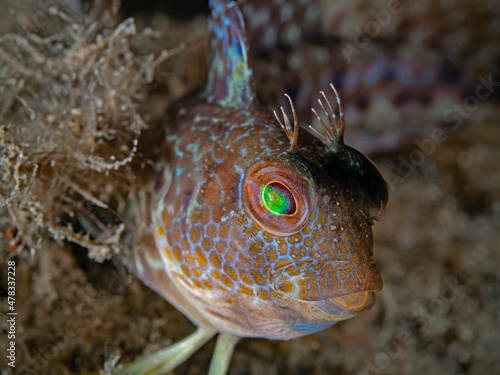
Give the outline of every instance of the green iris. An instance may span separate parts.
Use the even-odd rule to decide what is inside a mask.
[[[290,215],[295,213],[296,209],[296,203],[293,195],[289,189],[284,185],[278,182],[271,182],[264,188],[263,195],[263,199],[266,206],[272,211],[277,214],[286,215]]]

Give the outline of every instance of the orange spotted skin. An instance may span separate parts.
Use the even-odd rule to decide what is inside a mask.
[[[240,13],[234,2],[212,1],[212,66],[205,92],[185,98],[168,111],[164,124],[166,129],[163,162],[157,164],[158,178],[152,205],[152,215],[156,249],[140,255],[139,275],[198,325],[243,337],[263,337],[273,339],[290,339],[320,330],[371,307],[375,301],[374,292],[382,288],[382,280],[372,260],[372,220],[385,206],[387,199],[386,184],[376,168],[361,154],[342,143],[342,132],[333,134],[327,146],[317,137],[303,130],[297,142],[297,128],[283,131],[273,116],[260,107],[254,95],[252,78],[246,55],[246,41]],[[279,185],[295,200],[290,211],[280,211],[265,199],[266,187]]]
[[[280,339],[298,336],[321,329],[371,306],[374,302],[373,291],[379,290],[383,283],[372,261],[372,236],[369,218],[372,214],[363,188],[334,171],[324,173],[330,161],[322,156],[324,145],[312,137],[303,137],[298,155],[287,155],[289,140],[272,118],[255,107],[250,110],[236,112],[208,104],[202,103],[172,112],[169,119],[171,126],[166,149],[171,150],[165,189],[159,197],[154,218],[157,228],[157,245],[177,287],[190,296],[195,306],[178,306],[190,316],[194,307],[211,321],[216,320],[215,328],[243,336],[256,336]],[[277,236],[265,230],[248,215],[243,203],[246,172],[256,167],[275,165],[280,156],[294,168],[294,156],[309,168],[313,190],[310,198],[311,210],[306,226],[292,236]],[[336,297],[353,292],[360,292],[350,309],[342,309],[342,299],[332,301]]]

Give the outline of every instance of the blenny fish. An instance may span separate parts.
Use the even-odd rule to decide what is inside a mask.
[[[374,305],[376,292],[382,288],[382,279],[372,259],[373,242],[371,225],[378,219],[388,200],[387,184],[377,169],[364,155],[343,143],[345,124],[341,100],[332,84],[327,93],[320,91],[317,110],[313,110],[323,127],[322,131],[304,128],[299,132],[299,120],[289,96],[290,110],[271,113],[260,105],[256,97],[243,18],[235,1],[210,0],[210,26],[211,36],[209,72],[205,90],[187,96],[168,110],[163,123],[166,133],[162,145],[162,157],[156,166],[156,186],[150,209],[155,245],[142,247],[136,252],[133,266],[137,275],[148,285],[184,313],[199,328],[191,336],[159,352],[116,369],[114,373],[151,374],[165,373],[182,362],[214,335],[219,334],[209,374],[224,374],[228,367],[234,346],[240,337],[255,337],[284,340],[295,338],[323,330],[341,320],[350,318]]]

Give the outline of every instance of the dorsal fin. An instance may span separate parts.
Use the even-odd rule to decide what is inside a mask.
[[[243,108],[252,103],[255,98],[254,82],[249,62],[246,33],[242,14],[235,1],[221,0],[210,0],[211,17],[209,23],[211,37],[209,69],[205,95],[208,102],[216,102],[221,106]]]

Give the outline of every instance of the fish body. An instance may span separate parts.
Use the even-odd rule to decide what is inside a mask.
[[[263,337],[271,339],[289,339],[324,329],[338,321],[349,318],[372,306],[375,300],[374,293],[382,288],[382,280],[372,259],[373,244],[371,226],[386,204],[388,195],[385,181],[373,164],[361,154],[343,143],[343,112],[337,95],[341,125],[327,96],[322,92],[326,135],[303,131],[298,137],[297,117],[292,125],[284,110],[282,120],[262,108],[256,99],[243,19],[235,1],[210,1],[211,13],[211,62],[206,90],[183,99],[168,111],[164,123],[166,131],[161,161],[157,165],[157,183],[151,209],[155,244],[137,255],[136,273],[149,285],[177,307],[198,326],[241,337]]]

